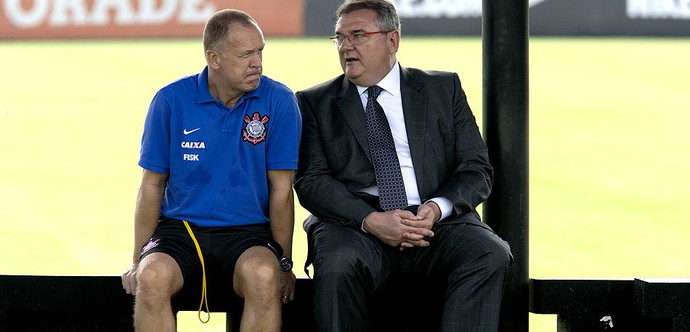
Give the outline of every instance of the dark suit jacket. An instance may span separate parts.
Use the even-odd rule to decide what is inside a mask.
[[[488,152],[468,103],[457,74],[445,72],[433,72],[401,67],[401,94],[406,128],[414,168],[422,201],[440,196],[448,199],[454,204],[453,215],[441,222],[464,222],[481,223],[475,208],[488,197],[491,191],[493,171],[488,158]],[[360,190],[375,183],[375,176],[368,145],[364,111],[355,85],[342,75],[334,79],[296,93],[303,120],[303,129],[295,187],[300,203],[319,220],[338,222],[360,228],[364,218],[376,209],[362,200]]]

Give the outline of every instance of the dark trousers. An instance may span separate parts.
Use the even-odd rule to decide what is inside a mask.
[[[437,224],[433,230],[435,235],[430,241],[430,247],[400,250],[386,245],[371,235],[356,229],[335,223],[323,222],[315,228],[313,235],[316,325],[319,331],[367,331],[370,299],[392,279],[402,276],[406,279],[430,281],[445,289],[445,299],[440,326],[440,331],[498,331],[500,307],[504,283],[512,258],[508,244],[492,232],[488,226],[469,223]],[[400,314],[414,314],[414,307],[428,304],[410,302],[410,312]],[[415,287],[413,282],[408,287]]]

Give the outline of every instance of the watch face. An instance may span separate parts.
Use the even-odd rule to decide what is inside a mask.
[[[293,262],[289,259],[285,257],[283,257],[280,261],[280,267],[281,271],[287,272],[292,270],[293,264]]]

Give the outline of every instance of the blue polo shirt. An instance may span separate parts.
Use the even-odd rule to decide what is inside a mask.
[[[244,94],[232,109],[212,97],[208,88],[208,67],[200,73],[183,78],[164,87],[153,98],[146,117],[141,146],[139,165],[145,169],[158,173],[169,174],[161,212],[164,217],[185,220],[203,227],[230,226],[269,223],[267,170],[293,170],[297,168],[298,149],[301,132],[301,119],[295,96],[286,86],[265,76],[261,78],[258,88]]]

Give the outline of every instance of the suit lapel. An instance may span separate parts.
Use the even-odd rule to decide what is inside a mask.
[[[428,97],[422,83],[415,78],[410,72],[401,66],[401,94],[405,123],[410,151],[420,194],[427,192],[423,186],[428,181],[424,181],[424,163],[426,131],[427,112],[426,114]]]
[[[423,192],[424,174],[425,130],[427,117],[426,110],[428,97],[421,82],[416,79],[411,73],[401,66],[401,96],[409,146],[420,192]],[[338,110],[346,121],[356,140],[361,147],[367,158],[371,163],[364,112],[356,86],[344,76],[336,105]]]
[[[336,107],[348,124],[356,140],[361,147],[369,161],[371,163],[371,158],[368,145],[367,133],[365,119],[365,115],[356,86],[347,79],[347,77],[343,76],[342,88],[338,93],[338,100],[336,103]]]

